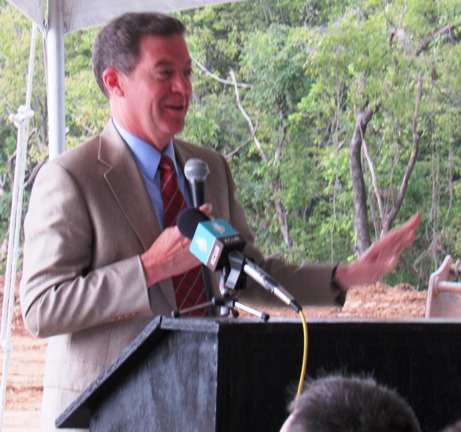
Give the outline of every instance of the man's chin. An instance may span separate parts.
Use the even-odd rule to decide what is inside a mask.
[[[175,122],[175,123],[170,129],[171,133],[172,131],[172,136],[173,136],[180,133],[184,130],[185,124],[184,120],[183,122]]]

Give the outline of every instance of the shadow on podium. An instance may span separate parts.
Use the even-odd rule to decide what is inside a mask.
[[[295,319],[271,319],[267,322],[249,318],[197,319],[156,317],[139,336],[57,419],[57,427],[88,428],[93,432],[138,431],[236,432],[257,431],[277,432],[287,417],[287,405],[298,385],[302,362],[303,334],[301,322]],[[431,320],[416,319],[407,321],[343,320],[308,320],[309,336],[307,374],[312,377],[339,372],[350,374],[371,375],[379,382],[397,390],[412,406],[425,432],[435,432],[461,418],[461,321]]]

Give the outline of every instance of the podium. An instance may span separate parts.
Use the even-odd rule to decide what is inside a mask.
[[[58,418],[56,423],[59,428],[89,428],[91,432],[140,431],[235,432],[278,431],[287,416],[287,403],[295,394],[301,369],[303,335],[301,321],[294,319],[272,319],[268,322],[250,318],[211,318],[201,319],[156,317],[139,336]],[[412,406],[425,432],[437,431],[461,418],[461,369],[459,361],[461,354],[461,323],[441,320],[381,321],[367,320],[308,320],[309,342],[308,375],[312,377],[334,372],[350,374],[370,374],[379,382],[397,390]]]

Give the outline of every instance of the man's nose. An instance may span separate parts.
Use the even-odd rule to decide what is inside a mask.
[[[188,76],[186,76],[183,74],[178,74],[174,77],[172,88],[173,86],[173,91],[179,92],[185,94],[190,94],[192,86],[191,87],[191,82]]]

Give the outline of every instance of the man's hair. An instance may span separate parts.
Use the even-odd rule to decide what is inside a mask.
[[[161,36],[166,37],[178,34],[183,36],[186,31],[184,24],[176,18],[160,13],[127,13],[114,19],[101,29],[96,38],[94,45],[92,54],[93,70],[96,80],[103,93],[107,96],[107,92],[102,79],[103,71],[109,67],[114,67],[127,75],[131,73],[135,68],[137,64],[139,56],[139,47],[142,38],[146,36]]]
[[[407,402],[394,391],[376,383],[371,377],[346,377],[339,375],[332,375],[306,382],[306,390],[291,403],[292,419],[290,430],[315,432],[420,432],[419,423],[412,409]]]

